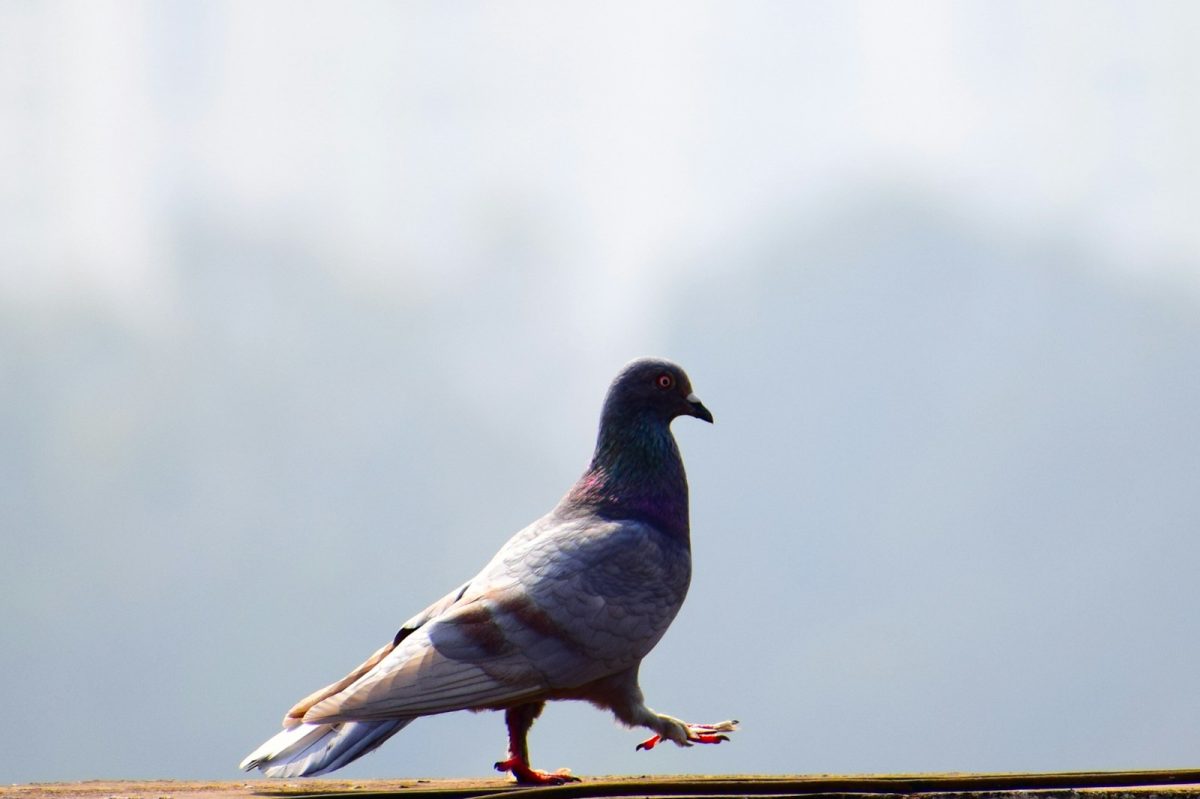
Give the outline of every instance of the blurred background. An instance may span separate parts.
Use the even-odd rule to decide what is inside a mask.
[[[552,705],[531,734],[535,765],[592,774],[1088,769],[1195,766],[1200,748],[1200,598],[1195,577],[1200,538],[1200,7],[1186,2],[407,3],[7,2],[0,4],[0,668],[4,692],[0,782],[153,777],[239,779],[236,762],[272,733],[290,703],[355,666],[413,613],[475,572],[509,535],[551,507],[587,464],[603,392],[624,361],[649,353],[678,359],[718,423],[675,423],[691,479],[695,574],[688,604],[642,671],[649,704],[697,722],[739,717],[745,728],[725,746],[633,752],[641,737],[587,706]],[[459,714],[423,720],[341,774],[351,778],[487,776],[506,745],[500,716]]]

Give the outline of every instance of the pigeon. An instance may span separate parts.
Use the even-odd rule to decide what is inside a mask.
[[[463,710],[504,710],[508,736],[508,757],[494,765],[521,784],[556,784],[578,780],[567,770],[542,772],[531,767],[526,736],[548,700],[583,700],[609,712],[624,726],[648,728],[654,735],[636,746],[645,751],[666,739],[680,746],[725,742],[738,723],[692,724],[647,708],[638,681],[639,664],[661,638],[684,602],[691,574],[688,491],[684,467],[669,424],[678,416],[691,416],[712,423],[714,417],[693,392],[688,377],[678,365],[663,359],[643,358],[628,363],[613,380],[604,401],[595,450],[587,470],[550,512],[514,535],[474,577],[403,624],[392,640],[342,679],[307,696],[287,712],[280,732],[243,759],[240,768],[286,778],[327,774],[369,753],[420,716]]]

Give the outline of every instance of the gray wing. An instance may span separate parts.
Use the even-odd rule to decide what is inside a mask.
[[[394,651],[399,644],[413,632],[443,613],[461,598],[471,583],[467,582],[404,623],[392,641],[379,649],[363,663],[340,680],[314,692],[295,704],[284,717],[284,727],[292,727],[302,722],[307,712],[318,703],[347,689],[376,667],[383,659]]]
[[[628,668],[639,662],[661,637],[682,603],[691,573],[688,549],[641,522],[588,519],[565,521],[546,518],[517,535],[454,600],[401,637],[364,672],[337,691],[325,695],[307,708],[302,720],[312,722],[379,719],[430,714],[469,708],[502,706],[581,685]]]

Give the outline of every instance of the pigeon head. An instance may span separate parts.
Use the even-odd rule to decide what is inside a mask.
[[[643,358],[627,364],[612,382],[604,402],[596,448],[588,469],[558,507],[559,514],[593,513],[611,519],[640,519],[684,540],[688,535],[688,486],[682,461],[669,424],[678,416],[692,416],[711,423],[714,417],[693,393],[689,379],[679,366],[663,359]]]
[[[605,402],[601,420],[616,422],[638,418],[656,420],[668,424],[677,416],[688,415],[713,423],[713,416],[694,393],[688,375],[676,364],[659,358],[640,358],[626,365],[611,384]]]

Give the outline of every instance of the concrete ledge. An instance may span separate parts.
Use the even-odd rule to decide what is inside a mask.
[[[757,775],[687,775],[663,777],[600,777],[560,786],[527,788],[502,780],[382,780],[360,781],[318,780],[222,782],[156,781],[90,781],[71,783],[38,783],[0,788],[0,797],[7,799],[293,799],[319,797],[327,799],[482,799],[489,797],[563,799],[590,797],[655,797],[679,799],[686,797],[853,797],[865,799],[920,796],[941,799],[1140,799],[1161,794],[1177,799],[1200,799],[1200,769],[1192,770],[1008,774],[822,775],[767,776]]]

